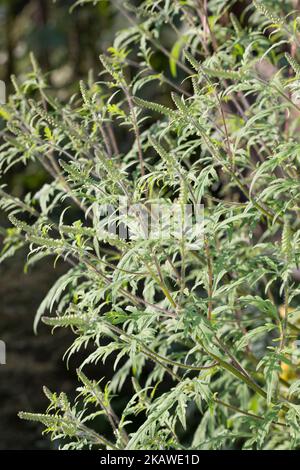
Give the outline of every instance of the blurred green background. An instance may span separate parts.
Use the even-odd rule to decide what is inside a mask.
[[[95,6],[91,3],[75,9],[70,13],[70,8],[74,2],[70,0],[58,0],[54,2],[50,0],[1,0],[0,5],[0,78],[9,85],[11,73],[20,76],[29,68],[28,52],[33,51],[43,69],[49,73],[49,81],[54,88],[60,89],[60,94],[64,95],[71,90],[76,83],[76,79],[86,76],[89,69],[98,67],[98,59],[100,51],[108,46],[119,21],[118,15],[112,13],[111,2],[107,1],[102,1]]]

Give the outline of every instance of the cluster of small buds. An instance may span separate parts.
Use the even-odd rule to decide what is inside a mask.
[[[296,61],[290,54],[286,53],[285,55],[286,59],[294,71],[297,77],[300,77],[300,66]]]
[[[284,19],[275,15],[262,3],[255,0],[253,0],[253,3],[254,5],[260,13],[261,13],[267,18],[274,23],[278,24],[282,24],[284,23]]]

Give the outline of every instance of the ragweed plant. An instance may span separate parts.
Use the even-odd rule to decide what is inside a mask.
[[[5,122],[1,152],[1,170],[3,174],[18,164],[28,165],[32,161],[43,166],[50,179],[36,194],[27,193],[22,200],[1,187],[1,208],[7,212],[12,226],[6,230],[2,261],[24,246],[28,251],[27,267],[45,257],[63,260],[70,267],[51,289],[36,314],[35,329],[40,320],[54,328],[71,327],[75,339],[66,356],[89,349],[78,371],[78,397],[73,403],[64,393],[45,392],[51,404],[45,414],[20,413],[22,418],[42,422],[53,439],[58,439],[63,449],[216,449],[225,448],[266,449],[299,449],[300,402],[299,353],[296,342],[299,335],[299,225],[300,113],[299,17],[293,1],[248,2],[243,14],[235,15],[235,1],[218,0],[147,0],[140,2],[116,2],[128,24],[109,49],[101,54],[101,74],[82,83],[69,103],[59,103],[32,56],[33,71],[21,82],[13,77],[15,92],[0,112]],[[126,217],[118,205],[124,197],[131,207],[137,204],[148,212],[153,204],[204,206],[203,237],[196,250],[183,229],[180,237],[136,237],[118,237],[107,229],[107,223],[121,229],[133,223],[136,231],[143,222],[135,211]],[[86,365],[104,363],[110,357],[114,371],[101,378],[87,376]],[[126,403],[116,408],[116,399],[124,394],[124,386],[132,392]],[[98,419],[106,419],[112,432],[103,432]],[[113,208],[107,216],[104,208]]]

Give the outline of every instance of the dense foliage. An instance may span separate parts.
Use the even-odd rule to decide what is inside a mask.
[[[24,246],[28,248],[27,268],[45,256],[63,260],[71,266],[50,290],[36,315],[35,328],[40,320],[53,327],[70,327],[76,336],[67,357],[83,349],[89,351],[78,372],[78,396],[74,403],[63,393],[45,392],[51,404],[45,414],[21,413],[21,417],[42,422],[63,448],[152,449],[213,449],[224,448],[267,449],[298,449],[300,442],[300,382],[297,378],[299,355],[297,340],[299,333],[299,182],[300,152],[299,131],[300,67],[297,58],[300,34],[295,2],[250,2],[238,19],[232,12],[236,2],[223,0],[146,0],[137,4],[117,2],[128,24],[101,59],[103,70],[98,80],[81,81],[80,90],[68,103],[61,103],[48,88],[47,81],[32,55],[33,71],[21,82],[13,78],[15,92],[0,112],[6,123],[1,150],[1,170],[3,174],[19,163],[39,162],[49,174],[49,180],[36,194],[28,193],[22,201],[1,187],[1,208],[8,212],[12,227],[7,228],[2,261]],[[117,207],[123,197],[132,206],[138,203],[148,211],[152,203],[204,205],[204,237],[197,250],[182,230],[180,238],[118,238],[103,223],[138,227],[141,219],[133,210],[127,218],[118,209],[101,219],[102,207]],[[86,367],[113,360],[114,372],[99,380],[87,375]],[[129,386],[132,397],[116,410],[115,402]],[[103,416],[111,426],[111,432],[103,432],[101,426]]]

